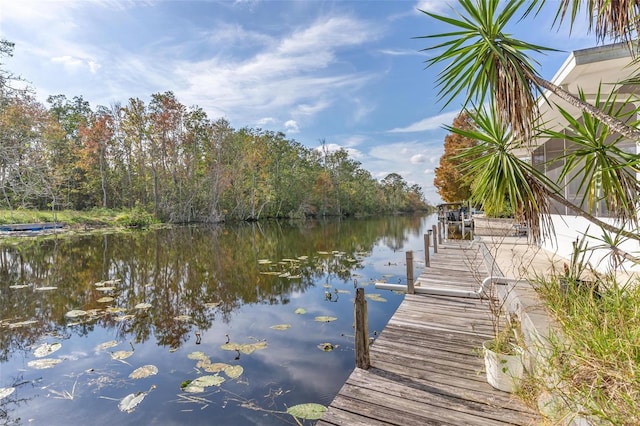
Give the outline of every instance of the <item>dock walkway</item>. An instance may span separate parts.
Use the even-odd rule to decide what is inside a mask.
[[[541,423],[538,415],[510,394],[495,389],[486,383],[481,348],[483,342],[491,337],[491,320],[487,303],[480,300],[455,297],[407,294],[388,324],[370,348],[371,367],[367,370],[355,369],[317,424],[321,426],[339,425],[350,426],[403,425],[532,425]],[[473,291],[488,273],[478,246],[470,248],[469,242],[461,244],[451,243],[439,247],[439,252],[431,258],[431,267],[425,268],[415,285],[453,287]]]

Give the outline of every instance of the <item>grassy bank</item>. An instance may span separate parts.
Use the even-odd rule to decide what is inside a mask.
[[[538,282],[541,295],[552,315],[560,326],[560,334],[551,340],[550,375],[558,380],[551,385],[560,396],[570,412],[591,420],[593,424],[619,425],[640,424],[640,288],[637,278],[623,283],[617,282],[614,276],[596,276],[594,281],[583,281],[572,277],[558,276]]]
[[[147,226],[158,222],[152,215],[138,209],[124,210],[96,209],[86,211],[65,210],[57,212],[37,210],[0,210],[0,224],[38,223],[43,222],[61,222],[72,228],[77,227],[124,227]]]

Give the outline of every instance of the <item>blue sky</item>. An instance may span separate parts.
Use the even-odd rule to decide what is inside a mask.
[[[152,93],[172,91],[185,106],[200,105],[213,120],[225,116],[234,128],[249,127],[280,131],[306,146],[317,147],[323,139],[332,150],[342,146],[379,180],[391,172],[400,173],[410,184],[419,183],[431,204],[440,201],[433,185],[433,172],[442,153],[445,133],[441,125],[450,125],[461,106],[454,103],[445,108],[438,102],[435,81],[438,68],[424,70],[428,54],[419,51],[430,43],[414,37],[440,32],[444,29],[417,9],[449,13],[444,0],[348,1],[280,1],[258,0],[232,1],[76,0],[52,1],[30,0],[0,0],[0,37],[16,43],[14,55],[2,65],[28,80],[42,102],[50,95],[83,96],[92,106],[125,103],[133,96],[148,102]],[[542,75],[550,79],[568,55],[568,51],[595,45],[595,39],[579,24],[569,37],[568,28],[552,29],[553,9],[517,25],[512,31],[528,41],[565,50],[538,58]]]

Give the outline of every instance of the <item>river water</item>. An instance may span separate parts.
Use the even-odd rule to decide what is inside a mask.
[[[353,303],[356,287],[364,287],[368,297],[369,331],[373,339],[384,327],[404,296],[389,291],[375,290],[373,282],[406,283],[405,251],[414,250],[416,277],[423,266],[423,235],[435,222],[435,216],[350,220],[248,223],[210,227],[189,226],[158,230],[71,236],[40,241],[28,239],[16,245],[0,244],[0,424],[67,425],[103,424],[212,425],[261,425],[314,424],[312,420],[294,419],[286,409],[302,404],[328,405],[354,368]]]

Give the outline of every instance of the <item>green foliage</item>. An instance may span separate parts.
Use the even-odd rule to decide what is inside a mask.
[[[551,223],[548,214],[548,189],[557,187],[537,170],[514,154],[514,149],[520,146],[513,138],[510,129],[505,122],[501,120],[492,103],[487,107],[468,113],[476,125],[475,129],[467,130],[451,127],[446,128],[451,132],[477,141],[476,145],[463,151],[458,157],[466,161],[464,172],[475,176],[472,186],[473,190],[471,199],[475,204],[482,205],[484,210],[495,216],[512,210],[514,215],[527,224],[534,239],[550,235]]]
[[[393,189],[393,195],[343,149],[330,152],[323,143],[322,151],[306,148],[282,133],[249,128],[235,129],[224,119],[212,121],[200,107],[185,107],[172,92],[154,93],[148,104],[139,99],[130,99],[125,106],[117,104],[110,108],[99,106],[94,109],[79,95],[70,100],[64,95],[49,96],[47,109],[33,98],[6,91],[0,86],[4,100],[0,105],[0,139],[8,141],[0,146],[0,160],[5,171],[0,178],[0,208],[50,210],[55,214],[62,209],[87,211],[98,207],[122,211],[116,223],[126,226],[149,226],[157,219],[170,223],[217,222],[228,220],[256,220],[266,218],[301,218],[322,216],[360,216],[385,213],[421,211],[427,208],[420,187],[406,185]],[[12,45],[0,44],[11,53]]]
[[[543,131],[544,135],[555,138],[565,139],[570,145],[562,157],[564,164],[559,179],[577,183],[577,194],[583,194],[580,201],[582,208],[595,214],[601,213],[598,204],[603,201],[608,211],[614,216],[637,225],[639,218],[637,213],[640,208],[640,201],[637,196],[640,191],[640,184],[635,173],[640,169],[640,157],[623,146],[629,142],[623,137],[614,133],[606,123],[586,112],[577,117],[558,105],[558,109],[567,124],[565,129],[561,132],[549,129]],[[633,104],[632,98],[619,99],[614,91],[604,98],[600,84],[593,105],[611,116],[623,120],[636,127],[638,123],[637,116],[639,108]],[[587,95],[580,89],[579,96],[584,102]]]
[[[556,391],[560,392],[564,401],[568,403],[571,410],[595,416],[612,424],[640,424],[640,418],[640,372],[637,367],[640,357],[640,317],[637,310],[640,305],[640,283],[637,278],[621,286],[613,275],[597,276],[590,280],[579,279],[572,275],[559,274],[553,277],[538,280],[538,288],[546,303],[561,327],[561,338],[552,339],[551,374],[556,374],[562,383]]]
[[[458,14],[458,19],[423,11],[427,16],[453,27],[450,32],[424,36],[420,38],[445,40],[423,50],[436,52],[427,62],[429,66],[444,64],[444,68],[437,79],[440,99],[448,104],[461,95],[465,97],[465,105],[472,103],[482,105],[490,99],[494,99],[501,119],[508,124],[514,134],[527,140],[531,133],[532,124],[537,120],[536,94],[541,90],[536,80],[535,62],[529,54],[555,50],[513,38],[505,29],[516,19],[518,12],[528,1],[522,0],[503,2],[496,0],[458,0],[464,15]]]
[[[118,217],[118,223],[123,226],[135,228],[145,228],[153,224],[158,223],[158,220],[150,213],[137,206],[124,214],[122,214]]]

